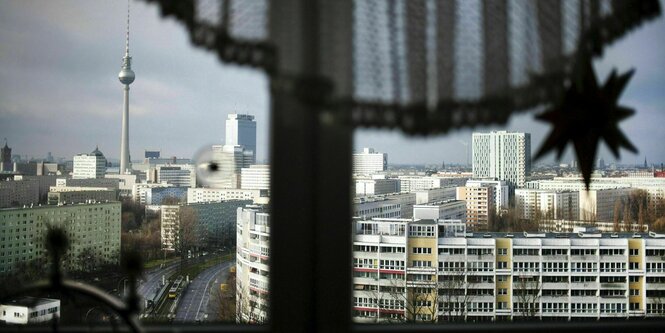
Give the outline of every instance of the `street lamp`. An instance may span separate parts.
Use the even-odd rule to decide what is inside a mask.
[[[120,294],[122,297],[126,297],[126,284],[129,279],[130,278],[124,277],[126,278],[123,278],[118,282],[116,290],[120,290],[120,283],[123,282],[123,286],[122,293]]]

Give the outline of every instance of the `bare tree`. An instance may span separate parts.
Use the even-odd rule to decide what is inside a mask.
[[[623,223],[624,221],[623,231],[628,233],[631,229],[632,219],[631,221],[630,206],[630,200],[628,200],[628,201],[624,206]]]
[[[240,322],[239,320],[240,316],[236,308],[236,297],[237,295],[235,274],[230,274],[224,284],[220,284],[220,288],[213,288],[211,299],[213,300],[214,311],[215,311],[218,320],[224,322]]]
[[[472,291],[476,289],[476,285],[481,282],[482,277],[475,275],[465,266],[446,269],[439,279],[439,288],[438,293],[439,298],[442,302],[442,307],[443,315],[441,319],[449,322],[464,321],[468,313],[468,306],[475,296]]]
[[[621,230],[620,220],[621,204],[621,200],[617,199],[615,202],[613,214],[613,231],[616,232],[620,232]]]
[[[644,208],[645,204],[643,201],[640,201],[639,203],[638,214],[638,220],[639,230],[642,231],[644,227],[645,223],[646,216],[645,215],[646,213]]]
[[[268,304],[268,294],[261,294],[252,290],[249,286],[242,285],[241,283],[236,283],[235,294],[235,310],[236,308],[235,318],[237,323],[256,324],[261,324],[265,322],[265,318],[261,315],[267,313],[268,309],[259,305],[257,298],[266,304]]]
[[[517,308],[512,310],[519,315],[523,319],[531,320],[535,319],[539,312],[539,302],[542,290],[542,286],[538,275],[516,275],[517,281],[513,281],[514,288],[513,292],[517,300]]]
[[[196,212],[191,207],[185,206],[181,206],[179,210],[179,219],[178,230],[176,238],[176,250],[181,256],[187,256],[189,252],[195,249],[198,242],[199,235],[198,220]]]

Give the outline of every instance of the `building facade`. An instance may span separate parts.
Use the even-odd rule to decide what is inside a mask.
[[[427,204],[427,203],[444,201],[456,199],[456,186],[446,186],[448,187],[434,188],[432,189],[415,191],[416,197],[416,204]]]
[[[584,190],[579,191],[579,218],[586,221],[600,221],[609,222],[613,221],[616,205],[623,207],[624,202],[626,202],[632,189],[630,188],[614,188],[616,189],[593,190],[586,191]]]
[[[506,181],[512,188],[523,187],[526,180],[526,176],[530,174],[531,164],[531,158],[530,133],[521,133],[501,131],[493,131],[489,133],[473,133],[472,137],[473,165],[473,178],[494,178]]]
[[[463,200],[466,202],[467,212],[467,229],[473,231],[483,231],[488,229],[493,221],[493,217],[496,211],[495,206],[494,186],[488,185],[480,185],[476,184],[472,186],[457,187],[457,200]]]
[[[44,245],[46,232],[49,227],[59,227],[64,229],[70,240],[70,246],[63,264],[66,269],[87,270],[103,263],[118,263],[120,258],[121,206],[120,202],[109,202],[107,203],[79,204],[59,206],[39,206],[28,208],[16,208],[0,209],[0,266],[0,274],[11,272],[17,263],[44,259],[45,251]],[[96,261],[85,259],[91,255]],[[81,258],[80,254],[85,254],[86,258]]]
[[[241,184],[240,188],[245,189],[264,190],[269,191],[270,187],[270,167],[266,163],[261,165],[251,165],[248,167],[241,169]]]
[[[23,297],[12,300],[0,304],[0,322],[4,322],[8,324],[35,324],[47,322],[60,317],[60,300],[56,299],[27,297]]]
[[[243,146],[245,150],[251,152],[251,160],[250,164],[256,164],[256,121],[254,120],[254,116],[245,114],[229,114],[226,121],[226,139],[225,144],[232,146]]]
[[[467,211],[466,202],[462,200],[447,200],[447,201],[428,203],[430,204],[415,205],[413,209],[413,219],[452,220],[458,220],[463,222],[461,223],[466,223],[467,217]]]
[[[232,189],[203,188],[187,188],[187,203],[190,204],[194,203],[217,202],[232,200],[251,200],[256,204],[267,204],[269,200],[268,192],[264,190]]]
[[[386,153],[377,152],[372,148],[363,148],[362,152],[353,154],[353,173],[357,175],[370,175],[378,172],[382,172],[387,170],[388,161],[388,157]]]
[[[106,173],[107,161],[102,152],[97,148],[89,154],[79,154],[73,157],[73,173],[72,177],[76,179],[104,178]]]
[[[196,174],[194,165],[188,164],[183,164],[179,165],[160,165],[156,166],[155,170],[157,177],[157,182],[170,184],[176,187],[196,187]]]
[[[164,205],[160,206],[161,220],[161,236],[162,248],[167,251],[178,251],[181,242],[188,242],[187,247],[192,247],[211,250],[232,247],[236,231],[237,208],[251,204],[252,200],[230,200],[232,201],[201,203],[182,205]]]
[[[0,181],[0,208],[17,207],[27,205],[38,204],[40,201],[39,182],[36,180],[7,180],[5,181]]]
[[[509,201],[510,195],[509,186],[507,182],[502,180],[482,179],[471,179],[466,182],[466,186],[491,186],[495,189],[493,190],[494,202],[494,206],[498,214],[503,209],[507,209],[509,206]]]
[[[269,307],[268,290],[269,283],[270,231],[270,217],[264,206],[253,205],[237,208],[236,243],[236,308],[237,314],[243,322],[256,323],[262,323],[266,321]]]
[[[380,176],[374,176],[370,178],[355,178],[355,188],[357,196],[378,195],[393,193],[399,193],[399,185],[400,181],[398,179],[390,178],[386,178],[382,175]]]
[[[579,220],[579,196],[580,192],[576,191],[537,190],[535,189],[515,189],[515,204],[518,217],[524,219],[534,219],[538,217],[554,219],[569,220]]]
[[[118,201],[118,190],[105,188],[67,187],[53,187],[52,190],[48,194],[48,204],[51,205],[75,204],[89,202],[99,202]]]
[[[612,318],[641,318],[665,315],[662,299],[665,282],[665,234],[591,234],[583,233],[561,234],[496,233],[486,234],[467,234],[455,237],[440,235],[442,223],[430,220],[376,219],[372,221],[354,221],[354,243],[353,256],[354,274],[353,311],[354,321],[363,323],[418,321],[424,322],[534,320],[594,320]]]

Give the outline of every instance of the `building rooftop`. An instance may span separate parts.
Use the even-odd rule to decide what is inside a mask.
[[[584,232],[566,232],[558,233],[554,232],[540,233],[516,232],[474,232],[476,233],[468,232],[463,236],[458,236],[465,238],[519,238],[523,239],[528,238],[564,239],[566,238],[570,239],[574,238],[578,239],[587,238],[601,238],[605,239],[618,238],[624,239],[641,238],[661,238],[665,239],[665,234],[658,234],[653,232],[643,233],[622,232],[616,233]]]
[[[3,305],[9,305],[29,307],[34,307],[39,305],[52,303],[55,302],[59,302],[59,300],[57,299],[44,298],[40,298],[24,296],[10,301],[4,302]]]
[[[105,201],[103,202],[98,201],[94,202],[85,202],[72,204],[62,205],[46,205],[46,204],[26,206],[26,205],[22,207],[18,207],[0,208],[0,212],[9,211],[13,211],[11,210],[17,211],[25,209],[38,209],[36,208],[48,209],[66,207],[74,207],[90,205],[90,206],[95,205],[102,205],[119,204],[121,201]]]

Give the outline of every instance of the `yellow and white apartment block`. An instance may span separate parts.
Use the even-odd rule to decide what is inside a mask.
[[[444,321],[494,321],[528,319],[555,320],[596,320],[604,318],[652,317],[665,315],[665,235],[652,233],[445,233],[445,221],[377,218],[354,221],[353,276],[353,309],[355,322]]]

